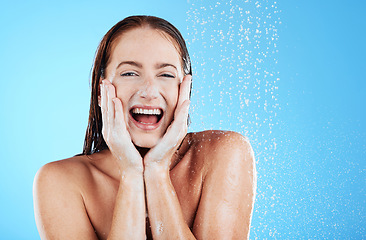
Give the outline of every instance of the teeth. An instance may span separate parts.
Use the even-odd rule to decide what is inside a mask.
[[[138,108],[134,108],[133,111],[134,114],[138,114],[153,115],[159,115],[161,114],[161,110],[159,109],[146,109]]]

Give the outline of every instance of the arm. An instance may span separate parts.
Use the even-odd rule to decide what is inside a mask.
[[[89,240],[98,239],[85,208],[84,200],[81,187],[85,179],[92,178],[88,169],[79,163],[64,164],[63,161],[48,163],[39,170],[35,178],[33,191],[34,199],[34,207],[36,222],[41,239],[72,239]],[[111,229],[108,239],[145,239],[145,204],[143,176],[136,173],[122,174],[122,177],[117,195]]]
[[[239,134],[231,132],[220,136],[220,140],[214,142],[209,150],[215,149],[217,151],[207,151],[207,159],[210,159],[207,172],[204,178],[201,198],[194,223],[193,231],[198,239],[248,239],[249,235],[250,225],[254,202],[256,185],[256,176],[254,156],[250,143],[243,137]]]
[[[193,226],[192,233],[184,221],[182,216],[182,212],[180,206],[170,182],[169,173],[166,169],[160,168],[148,168],[145,172],[145,178],[147,202],[154,239],[190,239],[195,237],[198,239],[249,239],[250,224],[254,203],[256,184],[256,174],[254,156],[252,149],[248,140],[239,134],[232,132],[227,132],[218,136],[212,136],[210,144],[206,144],[204,152],[206,162],[200,202],[198,206],[196,215]]]
[[[47,164],[39,170],[35,178],[34,185],[34,205],[37,227],[42,239],[88,239],[86,240],[98,239],[84,205],[85,200],[82,194],[83,184],[88,184],[84,179],[92,179],[89,169],[79,162],[73,162],[65,163],[62,161]],[[110,233],[107,239],[145,239],[145,203],[142,160],[139,154],[126,133],[125,125],[122,119],[122,107],[121,102],[115,99],[114,90],[112,85],[110,85],[111,89],[109,94],[105,86],[103,88],[101,100],[103,121],[103,135],[119,167],[121,173],[120,178],[120,183],[117,195],[116,200]]]
[[[145,239],[145,200],[144,185],[142,173],[133,173],[127,172],[124,174],[122,174],[116,200],[112,223],[111,230],[109,234],[108,239]]]
[[[152,234],[154,239],[195,239],[192,233],[184,219],[180,204],[169,176],[170,162],[173,155],[187,133],[187,123],[189,103],[189,89],[191,81],[191,76],[187,75],[183,80],[181,84],[178,103],[175,113],[174,120],[167,130],[163,138],[155,147],[150,150],[144,158],[145,171],[144,172],[144,177],[146,189],[146,198],[148,211]]]
[[[151,227],[152,234],[154,239],[195,239],[195,238],[184,219],[180,204],[169,176],[169,169],[157,168],[151,168],[145,172],[144,177],[145,175],[146,194],[148,211]]]
[[[76,182],[78,181],[72,171],[78,171],[86,173],[84,167],[75,164],[68,168],[63,165],[59,162],[54,162],[45,165],[38,171],[34,181],[34,186],[33,190],[34,198],[34,207],[36,222],[41,239],[88,239],[92,240],[97,238],[92,225],[89,219],[85,208],[82,194]],[[70,179],[75,180],[70,182]]]
[[[145,200],[145,196],[142,159],[136,148],[133,145],[124,120],[122,103],[120,99],[116,98],[114,86],[108,81],[104,79],[101,89],[101,103],[103,126],[102,133],[105,140],[119,167],[120,173],[120,183],[116,199],[111,228],[108,238],[109,240],[116,239],[145,239],[146,223],[145,219],[146,215]]]

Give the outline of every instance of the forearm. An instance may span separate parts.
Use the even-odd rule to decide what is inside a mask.
[[[146,228],[145,223],[146,225],[146,214],[145,201],[143,173],[123,173],[121,177],[118,193],[117,194],[112,224],[110,233],[108,237],[109,240],[114,239],[145,239]]]
[[[151,168],[145,169],[144,175],[146,190],[147,205],[152,234],[154,239],[195,239],[195,238],[184,219],[180,204],[175,192],[175,190],[171,182],[168,169],[149,167]]]

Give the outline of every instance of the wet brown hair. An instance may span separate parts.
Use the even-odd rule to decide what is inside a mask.
[[[101,41],[97,49],[92,69],[91,86],[92,89],[88,124],[82,154],[88,155],[108,148],[108,147],[102,136],[102,120],[101,109],[98,104],[98,100],[100,83],[100,79],[104,77],[106,67],[108,65],[113,48],[113,43],[124,33],[130,30],[141,27],[149,27],[160,31],[168,35],[178,48],[178,51],[181,57],[183,69],[185,75],[189,74],[192,75],[191,64],[187,48],[184,40],[179,30],[166,20],[152,16],[143,16],[131,16],[124,19],[113,26],[105,35]]]

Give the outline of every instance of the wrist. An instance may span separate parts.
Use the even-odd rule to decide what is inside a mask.
[[[141,156],[137,156],[133,155],[131,156],[120,154],[113,154],[113,155],[118,166],[118,168],[121,174],[121,177],[123,174],[136,175],[142,175],[144,170],[144,169]]]
[[[146,170],[147,169],[153,171],[155,170],[158,171],[169,168],[169,166],[168,166],[171,160],[171,159],[168,158],[163,156],[160,156],[157,158],[147,154],[143,159],[143,161],[145,172]]]
[[[143,173],[134,171],[122,171],[120,175],[120,187],[123,187],[124,189],[135,190],[139,191],[140,190],[144,190],[144,178]]]
[[[152,179],[161,178],[168,178],[170,177],[169,172],[169,167],[163,164],[160,164],[155,162],[153,163],[152,163],[145,165],[144,174],[144,179],[145,179],[154,178]]]

